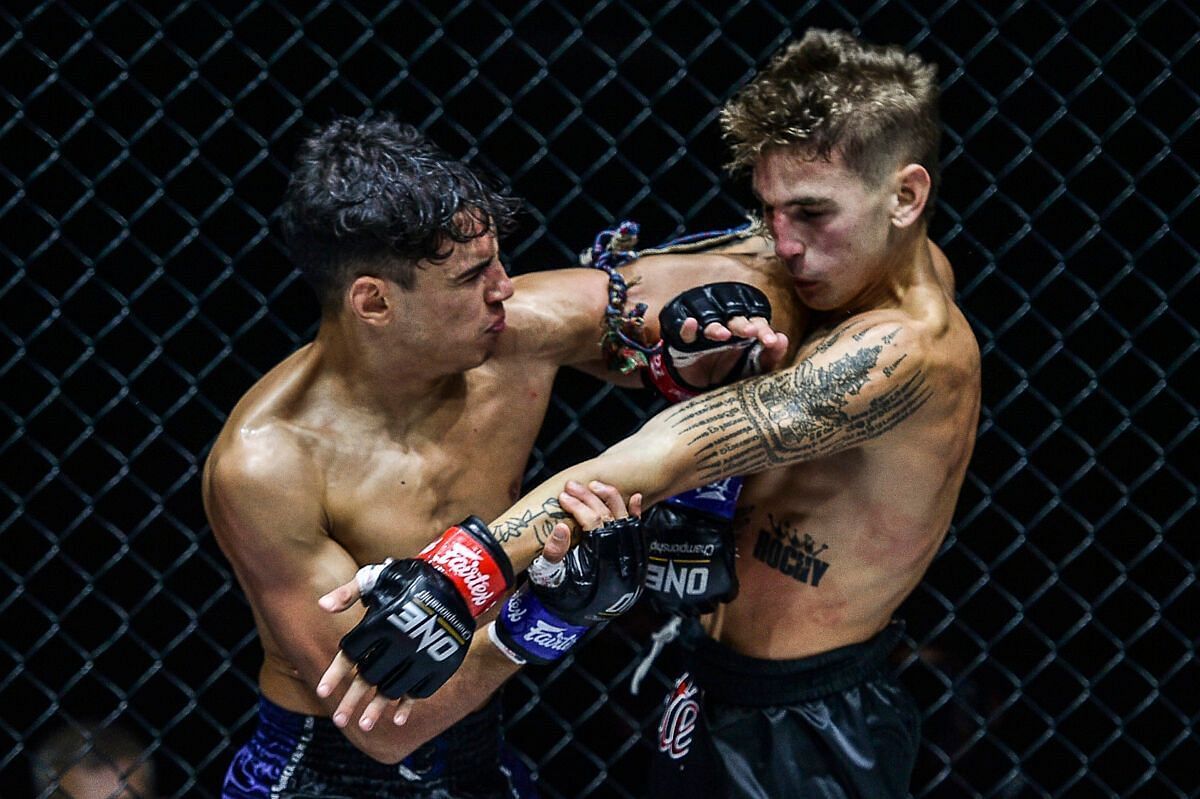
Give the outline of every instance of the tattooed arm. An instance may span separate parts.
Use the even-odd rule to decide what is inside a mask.
[[[645,505],[724,477],[749,474],[887,441],[887,434],[919,411],[932,395],[928,380],[930,346],[924,325],[892,310],[861,315],[839,326],[814,345],[810,354],[786,369],[733,384],[668,408],[647,422],[643,428],[596,457],[558,473],[526,494],[488,526],[518,572],[526,567],[541,550],[557,520],[572,521],[559,503],[567,483],[587,484],[594,481],[616,487],[623,496],[643,493]]]
[[[783,372],[736,384],[726,391],[711,393],[671,410],[656,420],[675,434],[687,455],[689,474],[685,479],[701,483],[733,474],[748,474],[822,457],[877,441],[914,414],[929,400],[927,345],[915,323],[879,313],[878,318],[854,320],[833,331],[817,345],[811,355]]]
[[[852,319],[818,342],[807,357],[783,371],[746,380],[677,405],[652,418],[641,430],[595,458],[557,474],[528,493],[489,527],[518,570],[525,568],[547,540],[556,522],[569,516],[560,504],[573,505],[563,494],[565,484],[597,481],[616,487],[624,497],[640,491],[648,503],[723,477],[756,472],[825,456],[856,447],[887,445],[889,433],[921,410],[932,396],[928,378],[929,348],[923,327],[896,313],[881,312]],[[486,695],[516,669],[478,636],[460,673],[436,697],[435,709],[462,693],[473,700]],[[346,608],[358,595],[353,580],[327,596],[338,599],[326,609]],[[340,655],[321,682],[336,686],[350,673],[349,662]],[[378,696],[366,711],[374,723],[388,703]],[[365,696],[367,689],[357,677],[354,696]],[[450,716],[438,712],[429,714],[445,724]],[[348,715],[358,701],[343,700]],[[455,700],[459,709],[470,707],[466,700]]]
[[[650,420],[641,430],[595,458],[563,471],[532,490],[490,527],[507,547],[539,546],[547,528],[561,513],[555,501],[567,480],[585,483],[594,479],[618,487],[623,493],[642,492],[649,503],[727,476],[749,474],[887,441],[887,434],[919,411],[931,397],[929,345],[924,326],[895,312],[877,312],[855,318],[832,331],[813,348],[811,354],[787,369],[734,384],[672,407]]]
[[[636,433],[596,457],[560,472],[533,489],[488,526],[518,572],[526,567],[541,550],[557,520],[572,521],[558,503],[566,483],[596,481],[617,487],[624,496],[642,492],[647,504],[727,476],[744,475],[829,455],[857,446],[870,446],[921,409],[932,394],[928,384],[927,336],[921,324],[891,311],[862,315],[833,330],[814,346],[810,354],[789,368],[715,390],[661,412]]]

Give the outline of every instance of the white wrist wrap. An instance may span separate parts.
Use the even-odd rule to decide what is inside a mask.
[[[527,572],[530,581],[539,586],[549,588],[556,588],[565,580],[566,566],[564,562],[551,563],[544,556],[540,555],[529,565]]]
[[[498,635],[495,630],[496,626],[496,621],[489,623],[487,629],[489,639],[496,648],[515,664],[519,666],[526,665],[527,661],[507,646],[500,640]]]
[[[387,558],[384,562],[380,563],[371,564],[361,567],[356,574],[356,579],[360,592],[360,596],[365,598],[373,589],[380,573],[386,566],[393,562],[394,558]]]

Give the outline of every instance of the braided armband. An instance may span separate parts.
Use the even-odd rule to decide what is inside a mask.
[[[581,255],[581,262],[605,271],[608,276],[608,298],[600,344],[606,368],[626,374],[645,366],[648,350],[640,341],[647,308],[646,303],[637,303],[632,310],[626,311],[629,287],[617,267],[634,260],[637,256],[633,250],[640,229],[636,222],[626,221],[619,224],[616,229],[602,231],[596,236],[591,250]]]
[[[604,270],[608,276],[608,298],[600,344],[606,368],[625,374],[648,366],[648,359],[660,350],[658,345],[648,345],[642,340],[647,307],[645,303],[637,303],[631,310],[627,310],[629,284],[617,268],[643,256],[672,253],[701,251],[733,241],[762,234],[762,222],[752,217],[747,222],[734,228],[684,235],[653,248],[635,250],[641,228],[636,222],[625,220],[612,229],[603,230],[595,237],[592,247],[580,254],[580,264]]]

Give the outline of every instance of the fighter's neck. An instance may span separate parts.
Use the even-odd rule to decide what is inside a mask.
[[[892,249],[891,258],[877,270],[878,279],[868,284],[864,290],[840,307],[814,313],[812,318],[819,326],[835,326],[854,316],[871,311],[894,308],[906,308],[919,300],[925,289],[932,288],[940,285],[931,255],[927,237],[923,233]]]

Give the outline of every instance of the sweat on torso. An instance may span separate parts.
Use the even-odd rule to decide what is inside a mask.
[[[305,575],[326,575],[327,590],[353,576],[352,568],[392,557],[412,557],[447,528],[473,513],[488,521],[511,505],[518,495],[523,472],[547,406],[554,370],[498,360],[466,373],[459,392],[437,403],[434,411],[401,430],[382,426],[350,406],[331,401],[313,388],[314,380],[302,350],[271,372],[250,391],[231,417],[209,460],[217,460],[244,439],[259,439],[264,457],[285,448],[295,460],[296,474],[277,467],[274,480],[295,481],[306,500],[317,499],[320,507],[311,524],[285,531],[268,522],[263,534],[213,526],[250,597],[265,656],[260,681],[265,696],[297,712],[322,713],[312,691],[312,676],[306,679],[280,643],[293,614],[315,624],[323,621],[315,601],[321,590],[308,593],[291,578],[270,578],[272,570],[302,568]],[[286,598],[262,580],[293,580],[293,594]],[[295,557],[303,551],[310,565],[300,567]]]
[[[358,451],[339,453],[340,465],[327,471],[326,502],[330,525],[328,533],[360,563],[377,562],[387,557],[412,557],[441,532],[472,513],[488,522],[512,504],[519,494],[522,476],[549,398],[550,381],[489,364],[468,375],[466,394],[446,409],[447,415],[426,429],[416,429],[403,440],[377,440]]]
[[[740,594],[709,622],[717,639],[743,654],[773,659],[802,657],[864,640],[884,628],[901,602],[919,582],[939,549],[950,524],[974,441],[979,409],[978,349],[962,315],[952,308],[938,348],[939,358],[929,363],[929,398],[925,406],[881,438],[832,455],[763,472],[747,479],[735,517]]]

